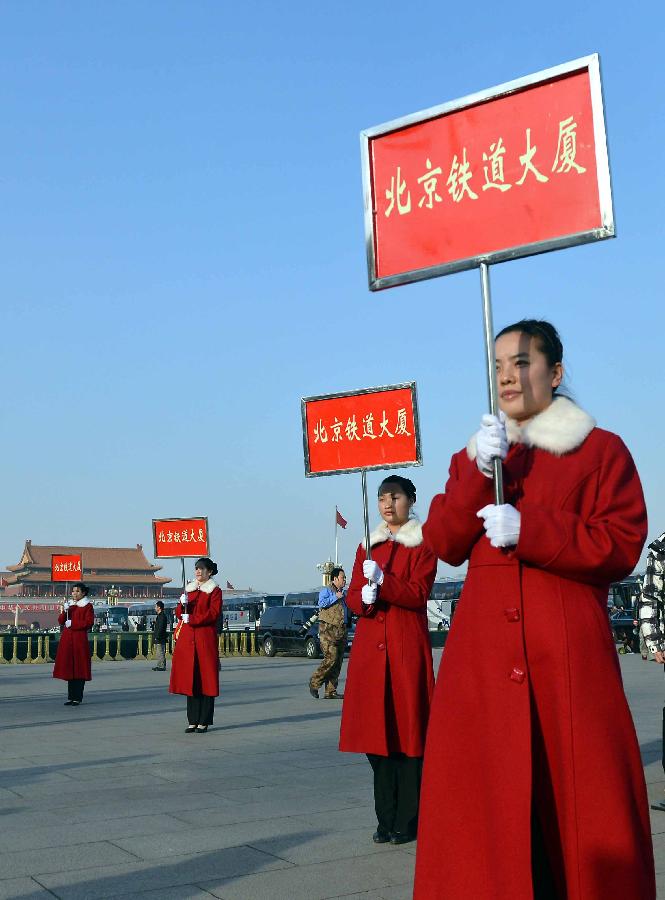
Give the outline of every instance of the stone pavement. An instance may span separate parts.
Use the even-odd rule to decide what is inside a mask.
[[[294,656],[256,659],[232,658],[222,660],[222,697],[217,706],[215,727],[205,735],[185,735],[184,699],[167,694],[167,675],[151,671],[151,662],[98,663],[80,708],[64,707],[66,685],[51,678],[51,665],[0,667],[0,898],[154,898],[158,900],[215,897],[231,900],[319,900],[344,897],[371,900],[408,900],[411,896],[415,846],[375,846],[370,839],[374,826],[370,770],[365,758],[336,751],[340,706],[332,701],[313,701],[306,687],[314,663]],[[660,721],[664,696],[662,670],[635,657],[622,657],[623,676],[640,735],[652,799],[664,797],[665,777],[660,762]],[[665,899],[665,813],[652,813],[661,895]]]

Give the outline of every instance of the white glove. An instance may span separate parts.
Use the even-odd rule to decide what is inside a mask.
[[[183,592],[180,596],[181,597],[179,599],[182,604],[186,603],[188,598],[186,592]]]
[[[190,615],[187,613],[183,613],[181,617],[183,623],[188,624],[189,622]]]
[[[363,571],[364,577],[376,584],[383,584],[384,575],[381,569],[375,561],[371,560],[365,560],[363,563]]]
[[[71,628],[72,626],[72,621],[69,619],[67,619],[65,623],[65,627],[67,628]]]
[[[481,473],[487,477],[493,477],[493,459],[498,458],[502,460],[508,455],[508,443],[505,426],[505,414],[501,411],[498,417],[488,414],[483,415],[480,428],[476,435],[476,464]]]
[[[376,602],[377,590],[377,586],[374,584],[370,585],[363,585],[361,592],[361,596],[363,604],[370,606]]]
[[[497,505],[490,504],[478,511],[477,516],[483,519],[486,534],[492,546],[497,547],[515,546],[518,542],[521,524],[521,514],[516,508],[509,504]]]

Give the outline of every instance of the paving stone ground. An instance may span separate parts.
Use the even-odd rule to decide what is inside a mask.
[[[374,826],[370,769],[364,757],[337,752],[340,703],[311,699],[306,685],[314,664],[302,657],[230,658],[222,661],[222,696],[218,702],[215,727],[205,735],[185,735],[184,699],[167,694],[167,674],[151,671],[151,662],[98,663],[80,708],[64,707],[66,685],[51,678],[52,665],[0,666],[0,899],[153,897],[157,900],[215,897],[231,900],[328,900],[342,897],[369,900],[410,900],[415,846],[375,846],[370,839]],[[661,764],[661,716],[665,696],[662,669],[635,656],[621,657],[626,689],[637,726],[652,800],[664,799],[665,777]],[[660,898],[665,899],[665,812],[652,812]]]

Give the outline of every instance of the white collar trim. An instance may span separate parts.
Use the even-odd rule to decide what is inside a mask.
[[[79,607],[83,607],[89,604],[91,602],[85,597],[78,601],[77,601],[75,605]]]
[[[595,420],[587,413],[566,397],[555,397],[552,403],[542,412],[529,421],[521,428],[515,420],[506,418],[506,432],[510,444],[522,443],[527,446],[542,449],[557,456],[561,456],[574,450],[581,445],[596,425]],[[476,459],[476,438],[474,434],[467,446],[467,453],[470,459]]]
[[[392,534],[389,529],[386,523],[382,522],[370,535],[370,547],[391,539],[407,547],[415,547],[420,545],[423,540],[421,523],[417,518],[411,517],[396,533]]]
[[[200,584],[195,579],[186,585],[186,590],[189,592],[199,590],[210,595],[217,585],[213,579],[210,579]]]

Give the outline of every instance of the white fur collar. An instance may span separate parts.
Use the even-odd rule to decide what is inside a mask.
[[[199,590],[203,592],[208,594],[212,592],[217,585],[215,581],[210,579],[200,584],[195,580],[192,581],[187,584],[186,589],[189,592]]]
[[[90,601],[85,597],[78,601],[77,601],[75,605],[79,607],[84,607],[90,603]]]
[[[421,521],[412,516],[392,537],[394,541],[408,547],[415,547],[420,545],[423,541]],[[384,521],[370,534],[370,547],[391,539],[391,532]]]
[[[512,419],[506,418],[506,432],[510,444],[520,443],[547,451],[557,456],[561,456],[579,447],[597,424],[592,417],[570,400],[564,397],[555,397],[550,406],[521,427]],[[470,459],[476,459],[476,438],[474,434],[467,446],[467,452]]]

